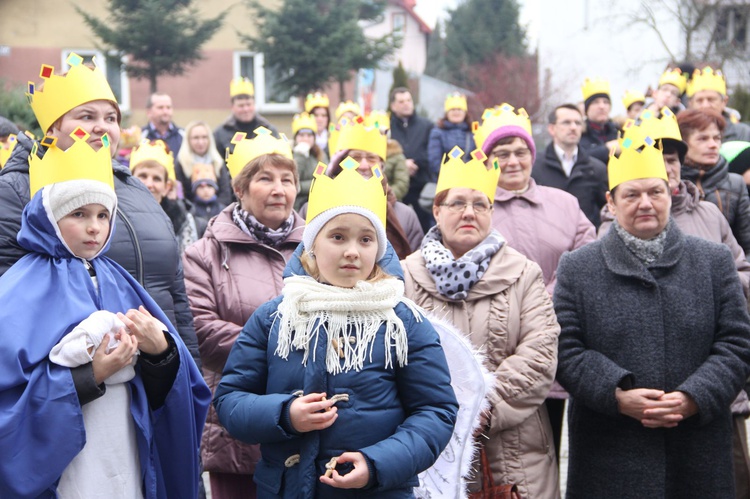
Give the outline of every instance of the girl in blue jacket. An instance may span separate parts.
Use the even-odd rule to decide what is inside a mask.
[[[349,158],[342,163],[342,171],[334,180],[324,175],[325,165],[320,164],[314,176],[303,241],[286,268],[283,294],[256,310],[245,326],[231,352],[214,401],[220,421],[235,438],[250,443],[261,443],[262,459],[255,472],[259,498],[351,498],[358,497],[413,498],[412,488],[418,484],[417,474],[431,466],[450,439],[458,408],[444,354],[435,331],[413,303],[404,297],[399,263],[385,236],[386,197],[381,184],[382,172],[375,167],[369,180],[356,173],[357,162]]]

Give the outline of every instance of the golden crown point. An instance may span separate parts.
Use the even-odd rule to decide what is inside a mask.
[[[53,66],[43,64],[39,75],[44,81],[41,88],[37,88],[35,82],[28,82],[28,86],[26,96],[43,132],[48,131],[54,122],[76,107],[85,103],[97,100],[109,100],[117,106],[117,101],[113,93],[104,73],[95,66],[91,68],[83,63],[83,58],[72,52],[67,59],[70,69],[65,75],[55,75]]]
[[[436,190],[436,194],[452,188],[468,188],[483,192],[492,204],[501,170],[496,159],[489,168],[485,164],[487,157],[481,149],[476,149],[470,154],[471,158],[467,163],[463,161],[464,151],[456,145],[448,154],[444,155],[439,174]]]
[[[285,136],[281,133],[281,138],[275,138],[270,130],[264,127],[259,127],[254,130],[255,137],[251,139],[247,139],[247,134],[242,132],[237,132],[230,142],[235,145],[233,152],[227,154],[226,162],[230,173],[233,178],[239,175],[243,168],[253,160],[261,155],[272,154],[279,154],[289,159],[293,159],[292,150]]]
[[[193,171],[191,177],[191,182],[193,183],[200,180],[210,180],[216,182],[216,176],[213,164],[199,163],[194,163],[193,167]]]
[[[31,197],[44,186],[64,181],[85,179],[101,181],[114,189],[113,175],[109,136],[105,133],[101,138],[102,146],[98,151],[94,150],[87,141],[90,136],[86,131],[79,127],[70,134],[74,141],[73,145],[66,150],[58,149],[57,144],[57,137],[46,136],[38,143],[34,143],[29,159],[29,169],[30,193]],[[40,144],[47,148],[42,158],[37,155]]]
[[[488,108],[483,112],[481,125],[477,122],[473,122],[472,127],[476,145],[482,149],[486,140],[492,132],[502,127],[512,126],[520,128],[524,130],[531,136],[531,123],[527,113],[524,108],[520,108],[516,113],[513,106],[505,103],[493,108]]]
[[[376,154],[385,161],[387,148],[387,136],[383,134],[383,130],[379,128],[371,127],[366,126],[366,121],[362,116],[358,116],[351,120],[344,118],[340,120],[335,145],[331,150],[334,153],[344,150],[360,150]]]
[[[4,167],[11,155],[17,143],[17,134],[9,134],[8,138],[6,143],[0,143],[0,170]]]
[[[335,111],[335,116],[337,121],[341,119],[342,115],[347,112],[351,112],[357,115],[362,115],[360,105],[350,100],[339,103]]]
[[[614,153],[614,147],[610,153],[608,164],[609,187],[610,191],[625,181],[649,178],[660,178],[668,182],[666,170],[663,158],[661,140],[646,136],[637,141],[630,138],[623,138],[619,140],[621,152],[618,158]]]
[[[654,139],[670,139],[682,141],[682,138],[676,116],[669,108],[664,106],[659,114],[647,109],[641,112],[637,119],[634,120],[630,119],[625,122],[622,128],[623,132],[622,140],[629,139],[636,143],[640,143],[644,141],[646,137],[650,137]]]
[[[586,78],[582,86],[582,92],[584,101],[588,99],[592,96],[598,94],[604,94],[608,96],[610,95],[610,86],[609,81],[599,78],[589,79],[591,78]]]
[[[299,131],[303,129],[307,129],[311,130],[314,134],[317,133],[317,123],[314,117],[306,112],[304,113],[296,114],[293,118],[292,122],[292,126],[293,136],[295,136]]]
[[[157,140],[152,142],[145,142],[140,145],[131,152],[130,161],[130,170],[134,171],[137,166],[146,161],[154,161],[166,169],[168,180],[176,181],[174,162],[174,155],[172,151],[167,152],[167,145],[161,140]]]
[[[627,90],[622,98],[622,102],[626,110],[633,104],[638,102],[645,103],[646,97],[642,92]]]
[[[253,97],[255,95],[253,83],[249,79],[245,77],[238,77],[231,80],[230,85],[230,98],[233,98],[239,95],[247,95]]]
[[[320,107],[325,108],[329,108],[330,105],[329,98],[327,95],[320,92],[315,92],[306,96],[305,103],[305,111],[310,114],[314,108]]]
[[[359,163],[351,157],[347,157],[340,163],[341,171],[335,178],[328,177],[325,173],[327,166],[323,163],[319,163],[313,175],[313,180],[310,190],[306,223],[310,223],[318,215],[330,209],[342,206],[357,206],[373,212],[386,227],[386,212],[387,200],[382,181],[384,176],[382,170],[377,166],[372,167],[373,176],[366,179],[357,170]]]
[[[665,84],[670,84],[678,88],[678,89],[681,94],[685,92],[687,85],[687,81],[681,70],[679,68],[675,68],[670,70],[665,71],[660,78],[658,83],[659,87]]]
[[[365,126],[367,127],[376,128],[384,132],[388,131],[390,128],[390,116],[388,112],[375,110],[369,113],[365,118]]]
[[[702,69],[704,70],[696,69],[694,72],[692,78],[687,84],[687,88],[686,92],[688,97],[692,97],[697,92],[705,90],[712,90],[717,92],[723,96],[727,96],[726,81],[721,70],[715,70],[708,66]]]
[[[444,111],[446,112],[452,109],[460,109],[464,111],[468,111],[468,108],[466,96],[459,93],[454,93],[448,95],[445,100],[444,105]]]

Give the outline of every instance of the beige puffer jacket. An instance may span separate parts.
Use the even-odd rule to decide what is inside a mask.
[[[221,379],[221,374],[231,349],[241,330],[256,308],[281,294],[283,283],[282,274],[287,262],[301,240],[305,221],[295,213],[294,229],[278,249],[266,246],[241,230],[232,220],[232,211],[237,203],[232,203],[212,220],[203,238],[186,249],[183,260],[186,289],[194,319],[205,380],[213,392]],[[246,444],[233,439],[221,425],[212,404],[209,411],[201,443],[203,464],[206,471],[241,474],[253,474],[260,455],[259,446]]]
[[[544,402],[554,379],[557,362],[557,341],[560,330],[549,294],[546,290],[539,266],[505,244],[492,258],[488,270],[472,288],[466,301],[453,301],[439,294],[420,252],[412,254],[402,262],[405,274],[406,295],[424,308],[450,321],[468,336],[473,345],[486,350],[491,371],[496,375],[496,391],[491,401],[492,410],[489,437],[486,447],[495,483],[515,483],[524,498],[556,499],[560,496],[558,474],[551,429]]]

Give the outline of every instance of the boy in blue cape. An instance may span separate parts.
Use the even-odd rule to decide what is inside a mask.
[[[117,199],[113,187],[108,141],[96,152],[86,141],[87,134],[79,128],[72,135],[75,143],[65,151],[57,148],[54,139],[44,139],[48,149],[41,160],[34,149],[30,157],[31,201],[24,210],[18,243],[29,252],[0,278],[0,333],[3,339],[0,349],[0,448],[8,453],[0,462],[0,497],[116,497],[196,497],[200,474],[198,447],[211,395],[188,351],[169,320],[140,285],[116,263],[104,256],[113,234]],[[51,362],[50,353],[75,327],[92,323],[89,317],[101,317],[102,311],[117,315],[111,332],[103,336],[101,343],[84,344],[84,352],[92,361],[69,364],[58,358]],[[130,373],[112,383],[112,374]]]

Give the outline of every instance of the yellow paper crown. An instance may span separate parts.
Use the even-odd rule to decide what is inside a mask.
[[[619,157],[615,157],[613,147],[608,163],[609,189],[610,191],[620,184],[626,181],[649,178],[660,178],[668,181],[666,170],[663,158],[661,141],[647,136],[641,141],[635,141],[629,138],[620,139],[621,152]]]
[[[444,109],[446,112],[452,109],[460,109],[464,111],[468,111],[468,108],[466,96],[458,93],[452,93],[446,97],[444,105]]]
[[[696,92],[704,90],[713,90],[724,96],[727,94],[726,87],[726,82],[723,73],[719,70],[714,70],[710,67],[706,66],[703,70],[697,69],[694,72],[691,80],[687,84],[687,96],[692,97]]]
[[[308,114],[315,108],[320,107],[324,108],[328,108],[330,105],[329,99],[327,95],[319,92],[315,92],[315,93],[307,95],[305,101],[305,110]]]
[[[670,70],[665,71],[660,78],[658,83],[660,87],[665,84],[669,84],[673,85],[679,89],[680,93],[684,93],[686,89],[687,83],[686,79],[682,72],[679,68],[675,68]]]
[[[254,159],[262,155],[269,154],[279,154],[289,159],[293,159],[292,150],[285,136],[281,133],[281,138],[275,138],[270,130],[264,127],[259,127],[254,130],[255,137],[251,139],[247,139],[247,134],[243,132],[237,132],[232,139],[231,143],[236,145],[232,153],[228,153],[226,159],[227,166],[232,177],[239,175],[243,168]]]
[[[436,190],[436,194],[454,187],[468,188],[480,191],[487,195],[491,203],[494,199],[495,193],[501,170],[498,161],[495,159],[489,169],[484,165],[487,157],[481,149],[474,150],[471,154],[471,159],[467,162],[463,162],[464,151],[456,145],[448,154],[444,155],[439,174]]]
[[[610,85],[608,81],[600,78],[590,79],[591,78],[586,78],[582,86],[582,92],[584,101],[594,95],[599,94],[606,94],[608,97],[610,94]]]
[[[296,136],[297,132],[303,129],[308,129],[315,133],[317,132],[317,124],[314,117],[305,112],[305,113],[296,114],[293,118],[292,122],[292,126],[293,136]]]
[[[645,110],[640,114],[636,120],[628,119],[623,126],[623,140],[630,139],[636,143],[642,143],[648,137],[655,139],[670,139],[682,141],[682,138],[677,120],[675,115],[667,106],[663,107],[659,116],[651,110]]]
[[[324,174],[328,167],[323,163],[319,163],[313,175],[314,179],[310,189],[306,223],[310,223],[318,215],[332,208],[343,206],[357,206],[373,212],[386,227],[386,209],[387,201],[382,182],[383,176],[382,170],[377,166],[372,167],[373,176],[367,179],[362,176],[357,170],[359,163],[350,157],[348,157],[340,163],[342,171],[333,179]]]
[[[360,106],[356,103],[350,100],[349,101],[341,102],[336,109],[335,114],[337,122],[342,116],[346,112],[351,112],[356,115],[360,115],[362,114]]]
[[[10,134],[7,139],[7,143],[0,143],[0,169],[2,169],[7,162],[11,155],[17,143],[17,134]]]
[[[244,77],[238,77],[231,80],[230,85],[230,99],[239,95],[245,95],[254,96],[254,85],[248,78]]]
[[[365,118],[365,126],[379,129],[382,133],[390,129],[390,116],[388,112],[374,110],[369,113]]]
[[[381,129],[366,126],[365,120],[362,116],[358,116],[350,121],[344,118],[339,122],[338,136],[335,146],[331,151],[334,153],[344,150],[350,150],[355,149],[373,153],[378,155],[381,159],[385,160],[387,148],[387,137],[383,134]]]
[[[642,92],[627,90],[623,96],[622,102],[626,110],[633,104],[637,102],[645,103],[646,98]]]
[[[167,172],[167,176],[169,180],[176,180],[174,162],[174,156],[172,151],[167,152],[167,146],[161,139],[156,141],[143,143],[131,152],[130,161],[131,172],[140,164],[146,161],[154,161],[164,167]]]
[[[96,100],[107,100],[113,102],[117,107],[117,101],[107,80],[105,74],[96,67],[91,68],[83,63],[83,58],[72,52],[67,59],[70,69],[65,76],[54,74],[54,67],[43,63],[39,76],[44,79],[43,87],[37,90],[35,82],[28,82],[27,98],[43,132],[48,131],[52,124],[69,111],[82,104]]]
[[[477,122],[473,122],[472,129],[477,147],[482,148],[486,140],[492,132],[502,127],[511,126],[519,127],[526,131],[530,136],[532,135],[531,124],[528,115],[524,108],[520,108],[516,113],[514,107],[506,103],[504,103],[499,106],[487,109],[483,112],[481,125]]]
[[[44,186],[64,181],[84,179],[101,181],[114,189],[113,175],[109,136],[105,133],[101,139],[103,146],[96,152],[87,141],[90,135],[78,126],[71,135],[75,142],[66,150],[58,149],[57,144],[57,137],[45,136],[39,143],[47,148],[42,158],[37,157],[39,144],[34,143],[29,159],[29,169],[30,193],[31,197]]]

